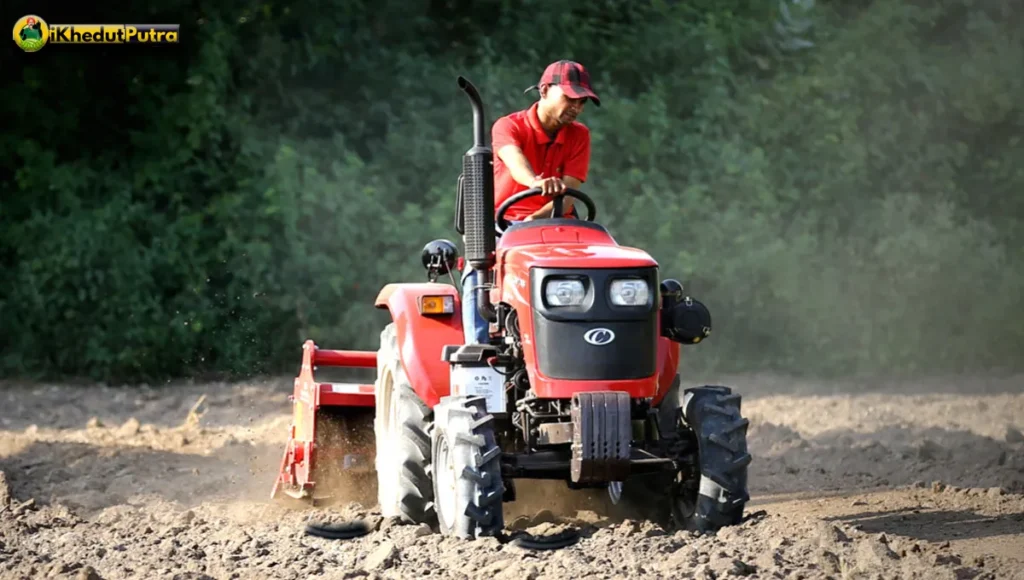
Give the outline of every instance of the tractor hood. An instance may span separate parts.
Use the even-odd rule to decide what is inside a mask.
[[[604,227],[599,224],[572,219],[551,219],[519,224],[509,229],[499,241],[497,251],[499,261],[520,272],[525,272],[534,267],[595,269],[608,268],[637,268],[656,267],[657,263],[647,252],[634,248],[619,246]]]
[[[533,267],[552,268],[604,269],[611,268],[635,268],[656,267],[657,263],[647,252],[632,248],[611,245],[576,243],[554,245],[542,244],[521,246],[505,249],[502,262],[507,266],[520,271],[527,271]]]

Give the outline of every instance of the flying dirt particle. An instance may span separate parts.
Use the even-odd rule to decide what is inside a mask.
[[[933,481],[931,487],[932,491],[935,493],[940,493],[944,490],[946,486],[942,482],[938,481]]]

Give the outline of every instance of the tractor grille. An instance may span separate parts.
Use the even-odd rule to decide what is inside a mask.
[[[538,367],[545,376],[556,379],[579,380],[623,380],[650,377],[657,372],[657,328],[655,320],[590,323],[571,321],[553,321],[540,316],[534,316],[534,334]],[[595,328],[606,329],[614,334],[614,341],[603,345],[593,345],[584,340],[587,332]]]

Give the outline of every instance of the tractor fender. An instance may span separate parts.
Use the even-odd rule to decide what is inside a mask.
[[[442,350],[445,345],[461,344],[465,343],[461,317],[461,298],[457,289],[451,285],[438,283],[392,283],[384,286],[375,299],[375,308],[388,309],[395,324],[401,361],[413,389],[417,395],[428,407],[433,408],[443,396],[447,396],[450,391],[450,375],[449,364],[442,359]],[[420,313],[419,298],[426,295],[437,296],[453,296],[454,310],[453,314],[425,315]]]
[[[652,401],[652,406],[658,406],[663,400],[672,387],[674,382],[678,380],[678,370],[680,359],[680,344],[664,337],[659,337],[657,342],[658,346],[658,390]]]

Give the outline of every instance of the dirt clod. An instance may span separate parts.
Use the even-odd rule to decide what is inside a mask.
[[[381,570],[389,568],[393,566],[398,555],[398,550],[392,542],[386,541],[371,552],[365,559],[363,565],[364,569],[369,570]]]

